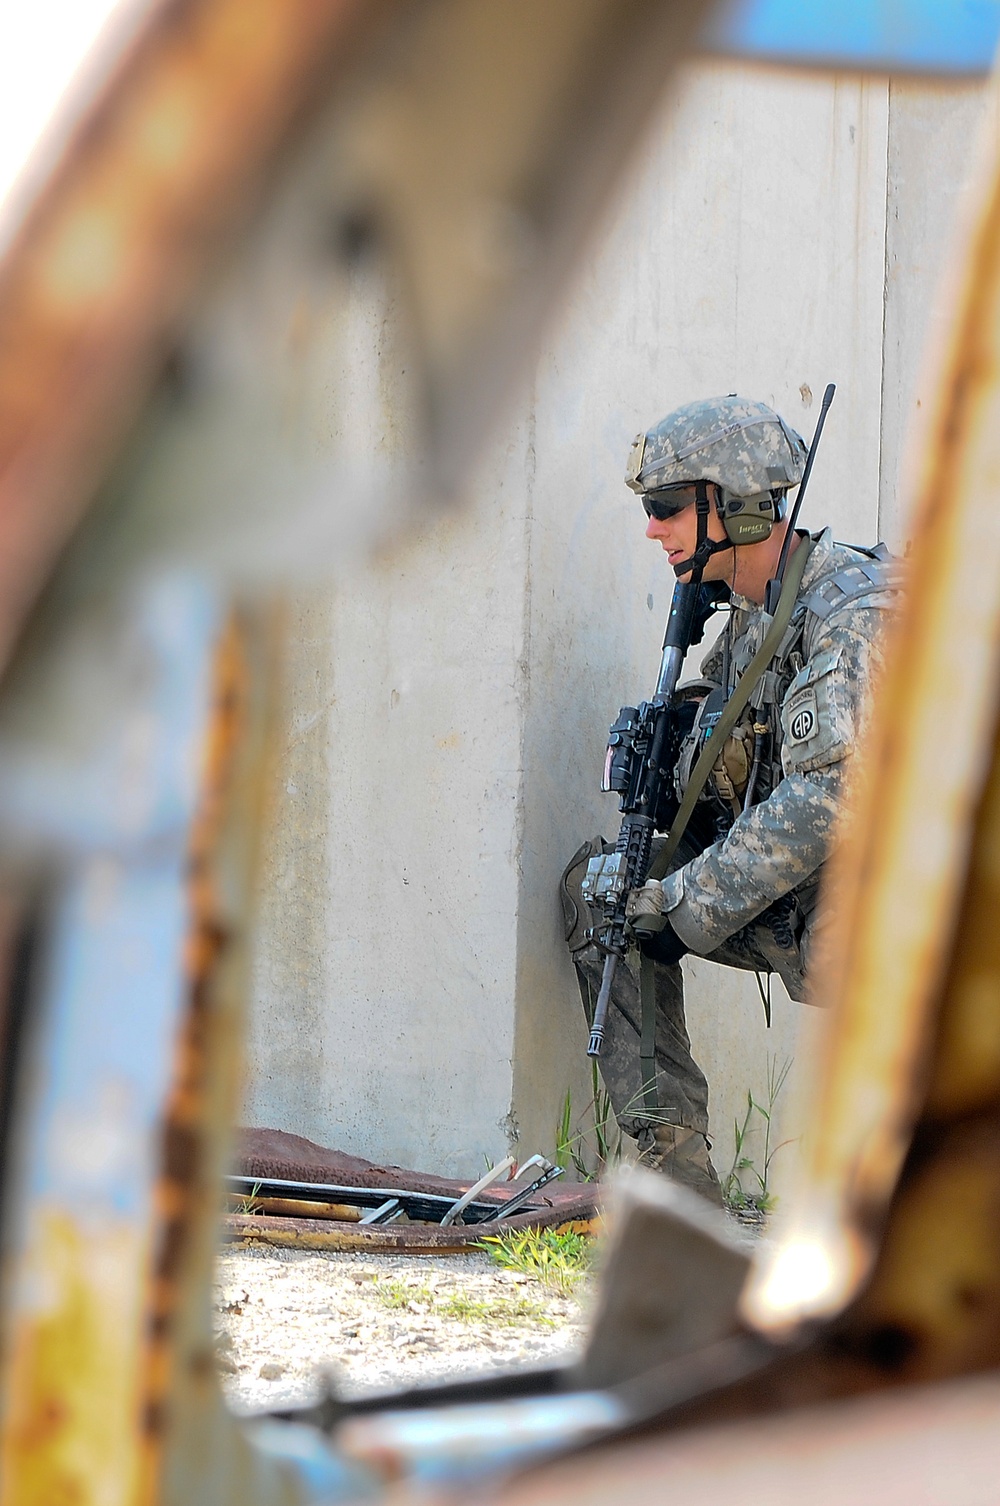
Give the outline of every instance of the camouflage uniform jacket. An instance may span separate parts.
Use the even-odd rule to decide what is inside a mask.
[[[881,661],[879,642],[888,612],[897,600],[902,575],[898,562],[876,562],[859,550],[835,543],[829,529],[814,537],[789,628],[762,682],[765,704],[770,703],[772,734],[772,792],[738,816],[724,838],[663,880],[665,907],[675,932],[692,951],[705,955],[761,914],[775,900],[794,891],[807,929],[815,904],[820,868],[827,853],[846,770],[863,721],[870,682]],[[735,596],[730,623],[730,690],[762,642],[770,621],[757,604]],[[723,651],[717,644],[701,666],[707,679],[722,683]]]

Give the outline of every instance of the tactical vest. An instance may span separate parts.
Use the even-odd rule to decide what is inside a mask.
[[[752,706],[763,713],[771,732],[766,784],[756,792],[764,798],[781,778],[781,723],[777,711],[793,687],[798,675],[808,675],[816,636],[825,621],[848,604],[858,608],[883,605],[876,598],[898,594],[903,584],[903,562],[880,543],[872,548],[841,544],[863,557],[815,583],[795,604],[787,630],[751,698]],[[686,688],[689,694],[704,693],[693,726],[682,745],[675,778],[678,800],[682,797],[698,754],[722,713],[729,696],[762,643],[769,619],[762,618],[742,634],[735,645],[727,687],[702,681]],[[748,710],[724,745],[702,799],[716,806],[729,825],[739,812],[752,757],[753,742],[752,715]]]

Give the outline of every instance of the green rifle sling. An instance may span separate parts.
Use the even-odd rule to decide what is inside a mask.
[[[718,751],[732,731],[769,663],[777,651],[791,618],[813,541],[806,536],[792,555],[787,568],[776,612],[762,644],[740,679],[695,763],[682,800],[663,847],[651,863],[647,877],[658,879],[665,877],[695,808],[719,755]],[[648,1113],[654,1113],[658,1106],[654,1049],[655,1031],[655,996],[652,967],[640,965],[641,1027],[640,1055],[644,1106]]]

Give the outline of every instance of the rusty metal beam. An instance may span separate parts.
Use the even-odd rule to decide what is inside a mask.
[[[76,132],[0,264],[0,665],[5,661],[26,613],[140,406],[195,290],[222,245],[250,213],[269,166],[318,90],[326,92],[362,35],[384,16],[383,0],[165,0]]]

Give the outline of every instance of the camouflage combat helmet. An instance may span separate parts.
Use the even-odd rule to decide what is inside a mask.
[[[785,490],[801,481],[807,453],[805,442],[776,412],[763,403],[733,395],[695,402],[679,407],[648,431],[637,436],[631,449],[625,482],[640,495],[703,481],[714,482],[732,497],[745,498]]]

